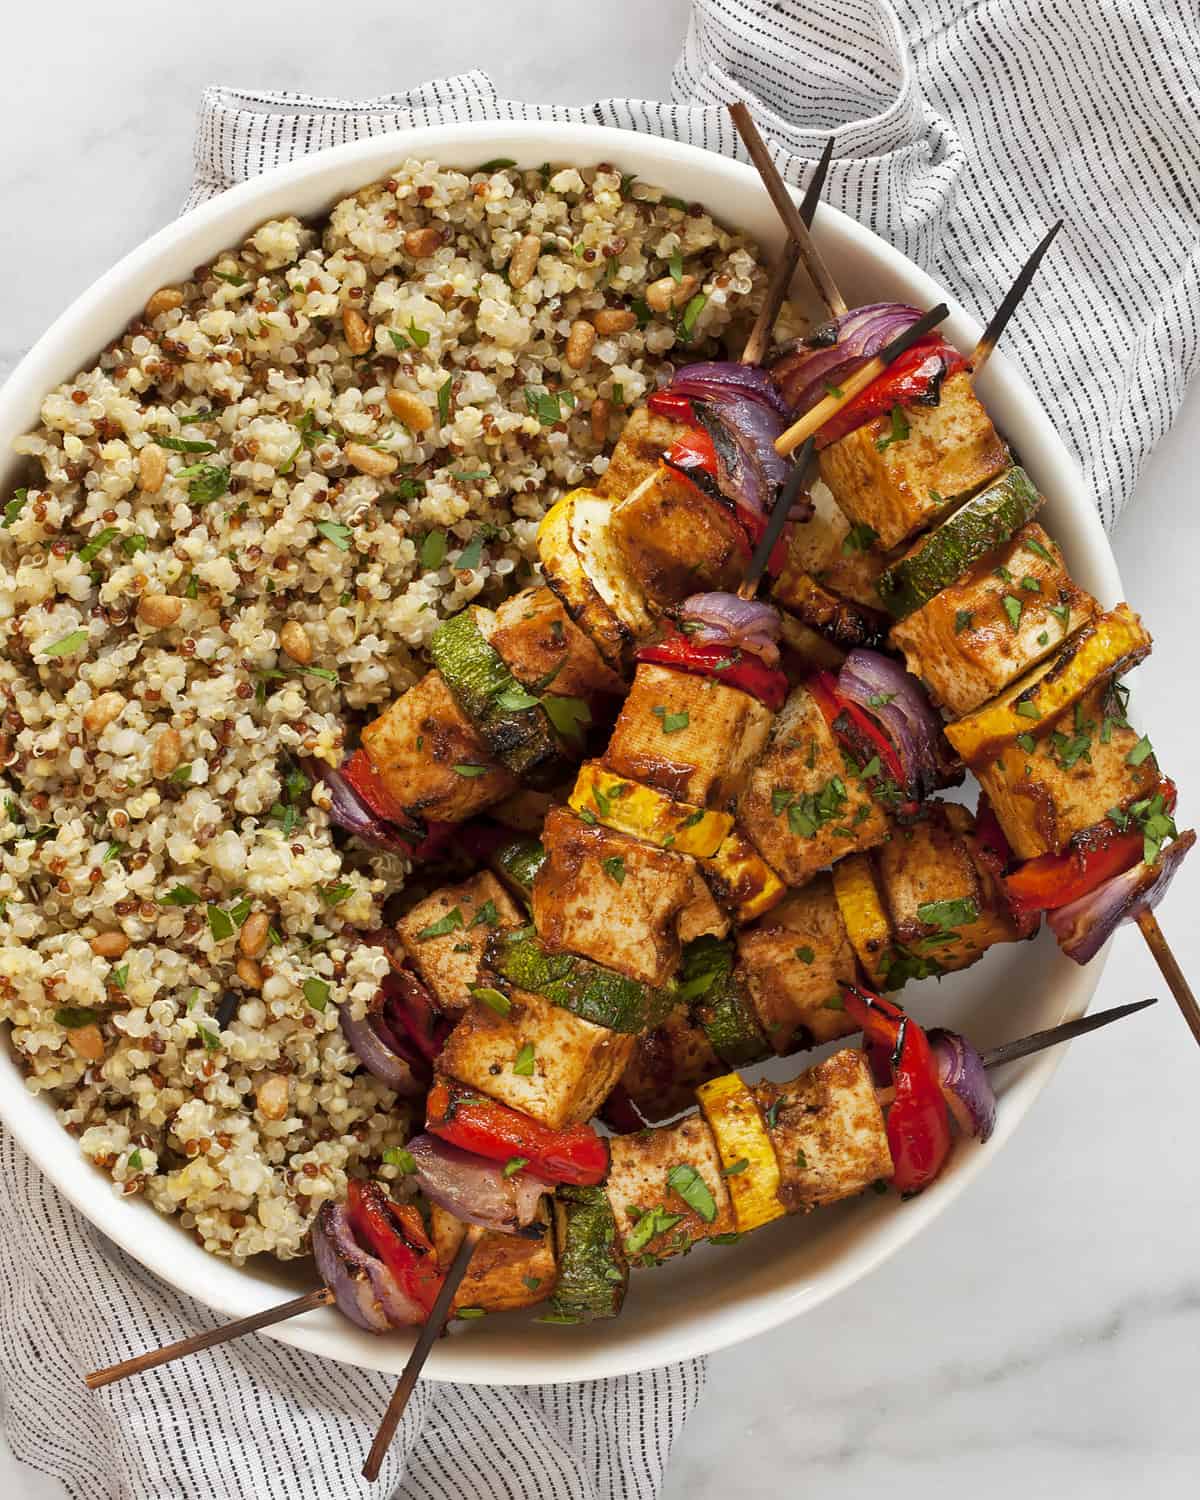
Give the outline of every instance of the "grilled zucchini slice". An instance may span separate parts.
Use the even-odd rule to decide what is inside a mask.
[[[614,1215],[604,1186],[577,1186],[560,1184],[554,1197],[554,1214],[558,1259],[558,1275],[548,1314],[541,1321],[579,1323],[619,1316],[628,1287],[629,1271],[617,1232]]]
[[[766,913],[784,897],[788,888],[736,827],[726,838],[713,856],[703,861],[703,872],[718,900],[732,912],[739,925],[747,923]]]
[[[748,1066],[770,1055],[771,1049],[740,983],[735,967],[735,952],[733,943],[702,936],[687,947],[684,954],[679,989],[680,997],[690,1002],[693,1016],[701,1025],[713,1050],[727,1067]]]
[[[499,877],[528,905],[531,897],[534,878],[546,858],[546,851],[539,839],[518,837],[498,847],[491,856],[489,862]]]

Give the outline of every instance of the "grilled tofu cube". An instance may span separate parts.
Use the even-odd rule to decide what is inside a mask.
[[[480,984],[479,973],[488,936],[497,928],[521,926],[526,918],[502,885],[490,872],[483,872],[461,884],[445,888],[415,905],[396,926],[404,952],[442,1010],[451,1015],[463,1011],[470,1003],[470,989]]]
[[[783,900],[768,916],[737,934],[739,971],[753,1004],[759,1023],[776,1053],[781,1055],[846,1035],[857,1029],[842,1005],[840,986],[857,980],[857,966],[829,875],[821,875]]]
[[[637,668],[632,687],[619,716],[605,756],[605,764],[617,774],[654,787],[695,806],[724,807],[737,794],[766,742],[772,719],[769,709],[747,694],[714,680],[645,662]]]
[[[872,847],[887,837],[889,821],[882,807],[850,771],[818,705],[803,686],[794,690],[776,719],[768,748],[754,769],[748,785],[736,803],[739,825],[774,871],[790,886],[801,886],[817,872],[847,853]]]
[[[648,636],[655,624],[641,588],[612,532],[612,501],[581,488],[562,497],[543,518],[538,533],[539,556],[548,584],[580,627],[591,639],[606,662],[619,671],[636,642]]]
[[[779,1085],[765,1081],[755,1088],[755,1098],[766,1119],[775,1121],[768,1128],[780,1167],[779,1198],[791,1212],[807,1211],[860,1193],[876,1181],[890,1179],[893,1169],[885,1125],[864,1052],[845,1048],[812,1067],[791,1083]]]
[[[884,957],[883,965],[889,989],[902,981],[914,960],[921,971],[950,972],[970,966],[994,943],[1015,940],[1018,934],[993,872],[982,862],[970,838],[975,822],[968,810],[956,804],[928,802],[915,819],[896,824],[891,839],[872,854],[874,873],[891,921],[893,938],[904,950]]]
[[[944,383],[938,405],[904,408],[907,436],[894,438],[891,414],[879,415],[820,452],[820,473],[843,512],[855,525],[871,527],[880,550],[886,551],[925,526],[960,499],[965,498],[1000,473],[1009,462],[1006,448],[972,389],[969,374],[961,372]]]
[[[728,915],[717,902],[710,888],[697,869],[694,874],[691,897],[680,915],[679,926],[680,942],[685,945],[701,936],[707,935],[722,938],[728,933],[731,923]]]
[[[691,430],[688,426],[656,414],[643,404],[636,407],[629,414],[605,472],[596,485],[596,494],[618,501],[629,495],[660,466],[664,453]]]
[[[846,652],[859,646],[876,647],[882,643],[887,633],[887,619],[881,611],[868,609],[833,592],[809,574],[789,569],[783,572],[772,587],[771,594],[773,601],[796,616],[800,621]]]
[[[597,824],[588,825],[565,809],[555,808],[548,817],[542,834],[547,856],[534,881],[532,897],[533,918],[543,945],[551,951],[567,951],[582,955],[631,978],[658,987],[666,984],[679,964],[681,953],[680,923],[684,912],[694,897],[695,862],[692,858],[645,844]]]
[[[1012,848],[1021,860],[1063,851],[1074,836],[1104,820],[1108,810],[1154,793],[1161,775],[1153,753],[1143,756],[1139,734],[1125,723],[1119,684],[1100,684],[1075,705],[1051,719],[1030,724],[1030,732],[995,748],[994,757],[972,768],[989,798]]]
[[[644,1119],[654,1122],[673,1117],[694,1103],[694,1090],[697,1085],[727,1071],[727,1066],[713,1049],[701,1024],[688,1005],[681,1005],[658,1026],[639,1036],[631,1059],[621,1080],[626,1092]]]
[[[494,1313],[533,1306],[547,1299],[555,1288],[557,1273],[554,1239],[545,1198],[526,1234],[512,1235],[486,1231],[470,1259],[465,1273],[451,1304],[452,1312],[464,1307],[478,1307]],[[431,1205],[431,1236],[442,1271],[448,1270],[467,1230],[465,1223],[435,1203]]]
[[[1037,523],[1029,523],[1006,544],[983,557],[964,576],[892,628],[891,641],[904,652],[908,669],[925,682],[935,700],[955,717],[971,712],[1053,651],[1097,612],[1097,602],[1070,579],[1056,545]]]
[[[612,530],[648,600],[659,609],[666,609],[699,591],[736,589],[750,556],[746,535],[729,503],[711,496],[686,477],[662,463],[632,491],[616,503],[612,518]]]
[[[531,691],[590,700],[598,696],[624,694],[623,680],[606,664],[588,635],[580,629],[552,590],[544,586],[519,592],[499,606],[489,641],[518,682]]]
[[[552,1128],[585,1121],[595,1114],[624,1071],[632,1055],[635,1038],[590,1023],[530,992],[512,989],[510,1010],[503,1016],[475,1001],[450,1035],[439,1059],[439,1070],[486,1095],[521,1111]],[[514,1072],[514,1064],[527,1044],[533,1051],[532,1072]]]
[[[389,795],[412,817],[457,822],[466,820],[515,789],[517,780],[505,769],[492,761],[487,746],[456,704],[440,673],[432,670],[362,731],[362,742]]]
[[[686,1251],[696,1241],[735,1230],[734,1216],[714,1138],[708,1125],[700,1113],[692,1113],[672,1126],[612,1138],[610,1166],[606,1186],[620,1241],[636,1264],[639,1255],[660,1259]],[[668,1181],[669,1174],[678,1166],[692,1167],[712,1200],[710,1211],[702,1191],[692,1195],[708,1210],[705,1214],[685,1201]],[[670,1217],[670,1225],[641,1244],[629,1242],[643,1216],[657,1209]]]
[[[809,491],[814,514],[808,521],[789,528],[786,561],[773,592],[783,603],[785,594],[793,590],[793,580],[808,578],[832,594],[875,610],[882,608],[876,585],[890,558],[873,546],[873,537],[859,528],[853,528],[823,481],[818,480]]]

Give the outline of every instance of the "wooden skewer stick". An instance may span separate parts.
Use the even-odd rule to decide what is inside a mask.
[[[363,1476],[371,1482],[377,1478],[384,1457],[391,1443],[432,1346],[444,1329],[452,1300],[484,1231],[478,1225],[470,1225],[446,1274],[442,1287],[401,1374],[381,1423],[376,1433],[362,1471]]]
[[[789,237],[771,276],[763,303],[741,356],[741,364],[761,364],[771,339],[773,329],[799,263],[801,252],[797,242]],[[799,213],[804,224],[810,228],[822,194],[833,154],[834,140],[830,137],[809,183]]]
[[[946,304],[939,304],[926,313],[851,376],[845,378],[838,394],[827,396],[784,432],[775,442],[775,451],[785,456],[810,438],[845,405],[881,374],[899,356],[950,314]]]
[[[970,358],[973,379],[977,378],[992,353],[1004,330],[1028,288],[1043,257],[1063,225],[1064,220],[1059,220],[1050,229],[1029,257],[1001,302],[977,344]]]
[[[784,484],[780,488],[763,534],[756,546],[738,591],[739,597],[746,600],[753,598],[798,495],[813,451],[814,439],[810,438],[801,449]]]
[[[315,1290],[277,1306],[120,1362],[85,1375],[85,1384],[91,1389],[97,1389],[188,1355],[229,1341],[334,1302],[334,1294],[324,1285]]]
[[[791,238],[796,244],[808,275],[831,316],[838,317],[847,312],[847,305],[822,258],[809,231],[771,158],[768,147],[757,129],[745,104],[739,101],[728,106],[735,126]]]
[[[1151,910],[1145,909],[1138,915],[1137,922],[1142,934],[1196,1041],[1200,1045],[1200,1006]]]

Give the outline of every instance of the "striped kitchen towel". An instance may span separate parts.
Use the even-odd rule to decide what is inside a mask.
[[[214,88],[204,94],[189,207],[248,177],[303,153],[387,130],[464,119],[592,120],[741,154],[723,106],[734,97],[748,100],[786,178],[799,185],[832,132],[837,148],[826,197],[929,269],[963,304],[986,317],[1049,222],[1069,221],[1005,340],[1083,464],[1106,525],[1114,522],[1152,445],[1169,427],[1197,359],[1199,138],[1196,131],[1200,20],[1193,0],[872,0],[697,0],[669,104],[616,99],[574,109],[504,101],[484,74],[472,72],[379,99],[354,101]],[[286,1500],[364,1495],[358,1471],[365,1442],[392,1386],[389,1378],[305,1356],[265,1338],[249,1338],[160,1371],[152,1391],[137,1382],[87,1394],[78,1373],[214,1325],[212,1314],[158,1282],[88,1225],[0,1132],[0,1354],[9,1438],[19,1457],[61,1478],[77,1500]],[[638,1500],[658,1494],[673,1442],[704,1389],[702,1361],[624,1379],[546,1388],[420,1386],[374,1494],[413,1500]]]

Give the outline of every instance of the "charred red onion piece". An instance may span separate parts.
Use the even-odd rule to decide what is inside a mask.
[[[947,782],[940,746],[940,722],[918,680],[893,659],[865,648],[858,648],[850,653],[837,676],[838,693],[879,722],[896,750],[907,779],[906,791],[911,798],[922,799]]]
[[[505,1177],[503,1163],[487,1160],[427,1134],[423,1134],[409,1141],[406,1148],[416,1162],[416,1175],[422,1190],[428,1198],[466,1222],[503,1233],[512,1233],[530,1223],[535,1216],[540,1198],[548,1190],[546,1184],[517,1171]]]
[[[792,417],[802,416],[815,406],[889,343],[916,322],[922,315],[918,309],[902,303],[877,303],[855,308],[801,340],[792,341],[773,364],[770,372]]]
[[[963,1132],[985,1142],[993,1134],[997,1110],[997,1102],[980,1055],[971,1043],[959,1033],[939,1028],[926,1033],[935,1059],[941,1091],[952,1117]]]
[[[348,1005],[339,1008],[339,1022],[347,1042],[359,1060],[374,1077],[403,1097],[415,1098],[421,1095],[428,1080],[428,1069],[422,1066],[424,1060],[412,1055],[405,1056],[406,1049],[402,1040],[393,1033],[385,1018],[372,1013],[362,1020],[356,1020],[350,1014]]]
[[[322,1205],[311,1232],[312,1246],[318,1272],[335,1297],[339,1310],[359,1326],[374,1333],[383,1334],[400,1327],[419,1325],[424,1321],[424,1310],[403,1291],[397,1279],[383,1262],[360,1248],[354,1237],[344,1205],[327,1201]]]
[[[1195,830],[1185,830],[1161,850],[1154,864],[1140,863],[1112,878],[1076,901],[1048,913],[1047,918],[1063,952],[1080,964],[1090,961],[1116,929],[1126,921],[1135,920],[1141,912],[1154,908],[1168,888],[1180,863],[1197,840]]]
[[[331,801],[328,816],[334,824],[373,847],[411,856],[422,838],[418,833],[400,829],[399,825],[381,820],[364,802],[338,769],[319,759],[312,758],[303,761],[303,769],[314,780],[320,780],[329,788]]]
[[[689,638],[697,644],[726,646],[758,657],[768,666],[775,667],[779,660],[778,642],[781,632],[781,619],[774,608],[759,601],[741,599],[736,593],[710,592],[691,596],[681,606],[679,614],[681,626]]]

